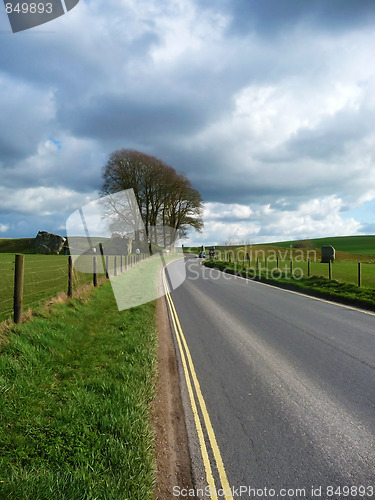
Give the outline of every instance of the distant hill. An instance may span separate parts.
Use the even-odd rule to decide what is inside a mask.
[[[34,244],[36,238],[21,238],[17,239],[0,239],[0,253],[15,253],[28,254],[35,253]]]
[[[312,249],[316,248],[320,249],[323,245],[332,245],[337,251],[351,253],[349,254],[375,255],[375,235],[368,235],[364,236],[354,236],[332,237],[287,241],[263,244],[259,245],[252,245],[254,248],[259,246],[266,247],[295,248],[299,246]],[[22,238],[18,239],[0,239],[0,253],[21,253],[26,254],[35,253],[34,246],[35,238]]]
[[[352,254],[375,255],[375,235],[367,235],[365,236],[354,236],[332,237],[321,238],[302,240],[298,240],[279,242],[271,243],[262,245],[281,247],[286,248],[295,247],[300,245],[309,248],[320,248],[325,245],[332,245],[337,251],[350,253]]]

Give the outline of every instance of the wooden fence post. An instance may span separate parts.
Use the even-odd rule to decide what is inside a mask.
[[[102,243],[99,243],[99,245],[101,256],[103,268],[105,265],[105,272],[107,280],[109,278],[108,269],[108,257],[107,255],[105,260],[104,255],[104,253]]]
[[[308,259],[307,262],[307,267],[308,277],[310,277],[310,259]]]
[[[358,262],[358,287],[361,287],[361,262]]]
[[[290,261],[290,272],[292,276],[293,274],[293,260],[291,256]]]
[[[73,265],[72,258],[70,255],[68,258],[68,297],[72,297],[73,293]]]
[[[123,271],[123,257],[121,254],[120,259],[120,272],[122,275]]]
[[[24,255],[16,254],[15,257],[15,264],[14,287],[14,323],[21,323],[22,313],[23,293],[24,271]]]
[[[93,286],[96,287],[97,287],[97,265],[96,256],[94,256],[93,259]]]
[[[329,260],[329,278],[331,281],[332,277],[332,262],[333,261]]]
[[[117,276],[117,256],[114,256],[114,276]]]
[[[107,254],[105,261],[106,261],[106,277],[108,280],[109,276],[109,258]]]

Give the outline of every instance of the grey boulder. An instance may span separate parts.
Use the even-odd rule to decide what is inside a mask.
[[[36,253],[40,254],[51,255],[56,255],[60,252],[63,247],[65,242],[66,242],[66,238],[46,231],[39,231],[36,237],[35,242],[35,249]]]

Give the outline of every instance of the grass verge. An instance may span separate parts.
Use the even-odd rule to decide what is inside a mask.
[[[155,319],[155,302],[119,312],[114,299],[110,283],[105,283],[88,299],[77,299],[61,304],[6,333],[1,339],[0,358],[1,425],[0,430],[2,449],[0,460],[0,499],[19,499],[50,500],[54,498],[70,500],[118,499],[147,500],[153,498],[154,484],[154,467],[153,432],[150,420],[150,406],[154,396],[154,386],[157,366],[156,361],[157,337]]]
[[[214,268],[227,273],[270,284],[283,288],[299,291],[311,295],[375,311],[375,289],[362,288],[350,283],[344,283],[334,280],[330,280],[322,276],[313,276],[308,278],[303,276],[297,279],[292,277],[288,272],[279,271],[278,273],[274,272],[268,272],[264,269],[257,272],[253,269],[238,263],[225,262],[213,260],[207,260],[202,263],[207,267]]]
[[[24,272],[23,303],[23,310],[36,309],[48,299],[55,296],[61,292],[67,292],[68,286],[68,257],[59,255],[25,255]],[[13,313],[13,297],[15,257],[14,254],[0,253],[0,322],[9,318]],[[76,289],[82,285],[92,283],[92,274],[82,273],[74,269],[73,274],[73,288]],[[104,275],[99,273],[98,278]]]

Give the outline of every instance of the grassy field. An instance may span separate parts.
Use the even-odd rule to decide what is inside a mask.
[[[301,242],[293,241],[279,242],[272,244],[238,246],[232,247],[216,247],[215,261],[206,261],[205,265],[229,272],[238,272],[244,276],[266,282],[285,287],[292,288],[323,297],[361,306],[375,310],[375,252],[373,248],[375,244],[375,236],[357,236],[353,237],[338,237],[318,239]],[[331,266],[331,279],[329,279],[329,265],[321,262],[321,246],[332,244],[336,250],[336,257]],[[361,262],[361,287],[358,286],[358,262]],[[308,270],[308,259],[310,263],[310,274]]]
[[[375,235],[367,235],[365,236],[354,236],[334,237],[320,238],[305,240],[297,240],[260,244],[250,244],[246,245],[247,250],[252,249],[253,252],[258,251],[262,251],[266,252],[275,249],[290,249],[291,252],[295,252],[299,247],[305,250],[312,249],[317,250],[320,259],[320,250],[322,246],[329,245],[334,247],[339,258],[347,260],[351,259],[355,260],[362,255],[367,257],[374,256],[369,259],[375,262]],[[245,245],[237,245],[233,246],[216,246],[217,251],[221,251],[237,249],[239,250],[245,247]],[[185,247],[183,251],[197,253],[200,251],[200,247]]]
[[[352,237],[338,237],[315,239],[304,241],[290,241],[267,244],[243,245],[227,247],[223,246],[215,246],[215,257],[224,262],[245,262],[250,267],[256,268],[258,259],[258,265],[264,268],[267,264],[269,271],[277,267],[277,261],[280,268],[290,267],[290,258],[294,261],[293,266],[303,277],[307,278],[307,259],[310,259],[310,276],[329,278],[328,264],[321,264],[321,246],[331,244],[336,250],[336,256],[335,261],[332,265],[332,278],[343,283],[358,284],[358,262],[361,262],[361,287],[375,289],[375,236],[354,236]],[[190,251],[196,253],[200,252],[200,247],[185,248],[186,253]]]
[[[38,308],[51,298],[62,292],[67,292],[68,284],[68,257],[62,255],[52,256],[26,254],[24,268],[24,287],[23,308],[24,312]],[[121,260],[120,256],[116,256],[117,275],[121,274],[121,262],[123,273],[118,279],[112,280],[112,284],[117,294],[121,296],[122,302],[126,302],[127,307],[155,299],[158,295],[159,273],[161,261],[157,255],[150,259],[138,261],[135,254]],[[13,310],[14,264],[14,254],[0,253],[0,322],[5,320],[12,316]],[[73,272],[74,283],[73,289],[92,282],[92,272],[93,266],[92,255],[79,257],[77,268],[85,272],[81,272],[74,267]],[[108,272],[112,277],[115,271],[115,256],[108,256]],[[179,256],[174,252],[163,256],[165,263]],[[97,260],[98,279],[104,276],[104,271],[100,272],[99,260]]]
[[[68,500],[127,500],[152,500],[154,485],[154,469],[153,432],[149,417],[155,382],[157,337],[155,323],[155,302],[121,312],[117,308],[110,284],[106,281],[89,299],[73,300],[63,304],[56,304],[53,309],[34,318],[0,337],[0,367],[1,415],[0,438],[2,445],[0,461],[0,498],[12,500],[30,499],[39,500],[63,499]]]
[[[68,282],[68,257],[60,255],[55,256],[26,254],[24,266],[24,295],[23,308],[25,312],[27,309],[37,307],[45,301],[61,292],[67,292]],[[13,302],[14,272],[14,254],[0,253],[0,321],[7,319],[12,314]],[[74,271],[74,287],[91,282],[93,277],[89,274]]]
[[[34,246],[35,238],[30,238],[8,239],[0,239],[0,253],[12,253],[31,254],[35,253]]]
[[[331,278],[341,282],[349,283],[357,285],[358,281],[358,266],[357,262],[344,260],[332,263],[331,270]],[[365,288],[370,288],[375,289],[375,264],[361,263],[361,286]],[[329,265],[326,263],[321,263],[319,259],[318,261],[310,261],[310,277],[314,276],[318,277],[329,278]],[[292,266],[293,272],[296,277],[308,277],[308,264],[306,260],[294,260]],[[263,269],[267,268],[271,273],[273,269],[276,275],[277,261],[268,259],[267,262],[263,259],[258,259],[258,267]],[[290,271],[290,259],[286,259],[282,262],[281,258],[278,263],[278,268],[284,270]],[[245,261],[246,266],[257,269],[257,260],[252,260],[251,262]]]
[[[334,237],[320,238],[305,240],[302,243],[308,248],[320,248],[326,245],[330,245],[334,247],[336,251],[352,254],[375,255],[375,235],[366,235],[364,236],[354,236]],[[278,242],[267,245],[271,246],[276,246],[282,248],[294,247],[299,241],[287,241],[283,242]]]
[[[238,261],[232,262],[224,262],[217,260],[205,260],[204,265],[208,267],[254,280],[294,290],[298,290],[304,293],[361,307],[375,311],[375,287],[359,287],[355,284],[347,282],[341,282],[337,280],[315,275],[308,277],[300,271],[301,270],[294,265],[292,272],[289,265],[276,267],[268,266],[267,269],[259,263],[259,267],[252,267]]]

